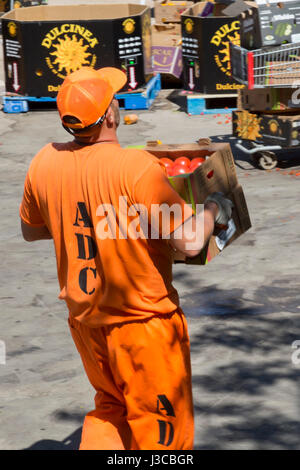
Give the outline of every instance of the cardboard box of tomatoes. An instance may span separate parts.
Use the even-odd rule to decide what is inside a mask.
[[[208,244],[196,258],[187,258],[177,252],[174,256],[174,263],[182,262],[188,264],[205,265],[251,227],[251,222],[243,190],[238,181],[233,157],[230,144],[212,143],[207,139],[201,139],[198,143],[179,145],[164,145],[149,141],[144,149],[161,159],[165,166],[171,184],[184,200],[196,209],[196,204],[203,204],[208,195],[217,191],[223,192],[234,204],[233,215],[227,229],[217,230],[211,238]]]

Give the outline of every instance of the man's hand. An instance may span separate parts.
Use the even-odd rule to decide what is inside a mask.
[[[232,201],[226,198],[225,197],[223,193],[219,192],[215,192],[210,195],[206,198],[205,203],[206,204],[210,202],[214,202],[218,206],[218,210],[215,219],[215,223],[219,225],[222,225],[227,226],[230,219],[231,219],[232,215],[232,211],[233,205]]]

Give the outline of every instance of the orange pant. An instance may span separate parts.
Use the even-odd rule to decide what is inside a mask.
[[[194,423],[191,384],[190,349],[186,321],[183,313],[180,309],[171,315],[156,316],[144,321],[139,321],[97,328],[90,328],[73,319],[69,319],[71,333],[82,359],[85,370],[91,383],[96,390],[95,403],[95,410],[87,414],[84,422],[80,450],[132,450],[136,449],[147,450],[189,450],[193,448]]]

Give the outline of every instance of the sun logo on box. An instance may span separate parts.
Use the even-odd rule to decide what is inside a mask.
[[[135,30],[135,22],[132,18],[128,18],[122,23],[123,29],[126,34],[132,34]]]
[[[191,34],[193,31],[194,27],[194,23],[192,19],[190,18],[189,18],[184,21],[185,27],[185,29],[188,34]]]
[[[269,128],[271,133],[273,134],[277,134],[279,127],[279,123],[275,120],[271,120],[269,123]]]
[[[72,35],[72,38],[64,34],[64,39],[58,37],[58,44],[54,44],[53,46],[56,50],[55,52],[51,52],[49,55],[56,56],[55,60],[53,61],[53,65],[58,65],[58,71],[61,72],[65,69],[66,75],[79,69],[85,65],[89,65],[88,57],[92,55],[91,53],[86,50],[90,47],[87,45],[83,46],[83,39],[77,40],[76,35]]]
[[[41,45],[48,50],[48,55],[44,58],[52,73],[63,79],[69,74],[79,69],[83,66],[95,67],[97,59],[96,53],[93,53],[93,49],[99,44],[99,40],[89,29],[79,24],[68,23],[53,27],[50,31],[49,30],[42,40]]]
[[[12,22],[9,22],[7,27],[8,29],[9,34],[11,37],[15,37],[17,33],[17,27],[16,23]]]

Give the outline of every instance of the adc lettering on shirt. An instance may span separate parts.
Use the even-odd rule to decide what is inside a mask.
[[[75,233],[76,238],[77,240],[78,254],[77,258],[84,260],[91,260],[95,258],[97,254],[97,246],[95,240],[89,235],[84,235],[81,233]],[[97,273],[96,268],[86,266],[80,270],[79,276],[78,280],[80,289],[87,295],[91,295],[95,292],[95,288],[88,288],[89,278],[96,279]],[[76,218],[73,226],[77,227],[88,228],[93,228],[93,225],[84,202],[78,202],[76,212]]]
[[[174,436],[174,427],[172,423],[168,421],[162,420],[157,420],[159,427],[159,438],[158,443],[167,447],[173,442]],[[166,395],[162,394],[157,396],[157,412],[166,416],[175,417],[174,409],[171,403],[168,399]]]

